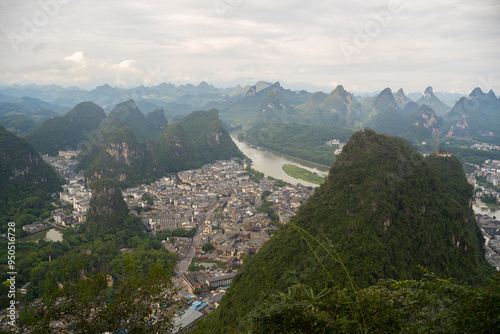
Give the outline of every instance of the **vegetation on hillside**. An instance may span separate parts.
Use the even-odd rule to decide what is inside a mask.
[[[166,235],[152,236],[143,233],[141,219],[129,214],[120,190],[112,180],[101,180],[93,183],[93,193],[90,210],[86,224],[76,229],[72,228],[65,230],[63,242],[20,243],[18,250],[16,268],[18,272],[15,283],[21,286],[30,281],[28,292],[23,298],[30,303],[36,298],[43,297],[43,306],[36,308],[25,308],[21,315],[21,323],[33,326],[33,333],[45,333],[50,331],[51,321],[63,318],[72,325],[68,328],[77,333],[90,333],[121,330],[145,332],[163,332],[171,327],[171,306],[174,290],[171,280],[176,255],[168,252],[160,242]],[[149,321],[154,314],[157,321]]]
[[[54,200],[50,196],[55,192],[61,190],[62,180],[53,168],[44,161],[31,144],[11,133],[0,125],[0,187],[1,191],[0,196],[0,233],[7,233],[7,223],[11,221],[16,222],[16,226],[20,231],[23,226],[49,217],[53,208],[50,202]]]
[[[80,149],[87,143],[91,141],[101,122],[106,116],[103,109],[99,106],[91,102],[84,102],[77,105],[64,116],[58,116],[48,119],[32,131],[26,136],[26,140],[33,144],[40,153],[53,156],[57,155],[59,150],[73,150]]]
[[[156,140],[164,131],[167,124],[167,120],[164,114],[163,110],[156,110],[150,113],[146,116],[140,111],[134,101],[128,100],[117,105],[113,108],[108,116],[109,119],[118,119],[121,125],[131,128],[139,142],[143,142],[150,140]]]
[[[13,133],[23,137],[36,127],[37,125],[50,118],[60,115],[64,108],[60,106],[45,102],[36,98],[25,96],[17,99],[10,99],[6,102],[0,103],[0,124]]]
[[[386,280],[367,288],[339,289],[334,288],[318,290],[300,284],[289,287],[287,291],[271,295],[270,299],[252,311],[244,320],[246,332],[252,333],[407,333],[494,333],[500,329],[500,275],[496,275],[487,286],[477,288],[448,279],[443,279],[427,272],[423,279],[402,281]]]
[[[296,123],[273,123],[271,124],[261,124],[249,130],[244,138],[251,144],[312,162],[327,166],[332,166],[336,158],[334,154],[335,150],[339,146],[327,146],[326,142],[337,139],[345,143],[354,131],[346,128],[334,127],[327,125],[311,125]]]
[[[151,183],[156,179],[169,173],[200,167],[205,164],[219,160],[230,159],[234,157],[243,158],[242,154],[232,140],[219,119],[217,110],[193,112],[180,121],[168,125],[164,133],[156,142],[150,141],[143,143],[138,142],[133,131],[127,127],[120,127],[116,129],[113,122],[109,129],[102,129],[89,149],[81,154],[78,168],[85,170],[85,174],[88,181],[100,178],[113,178],[123,187],[128,187],[142,183]]]
[[[465,281],[474,286],[485,284],[492,270],[484,258],[483,241],[469,206],[462,204],[466,196],[470,198],[472,191],[467,194],[462,192],[467,182],[458,163],[442,166],[438,163],[429,163],[405,141],[399,138],[376,134],[371,129],[354,133],[330,171],[331,176],[300,209],[290,223],[279,228],[276,234],[235,278],[221,305],[207,320],[210,333],[220,333],[235,330],[245,330],[244,318],[256,308],[262,307],[270,295],[282,292],[297,284],[306,285],[316,293],[326,288],[331,291],[349,289],[356,295],[359,290],[368,292],[381,280],[422,280],[424,275],[418,266],[424,267],[442,277]],[[458,179],[440,179],[439,168],[457,169]],[[455,182],[459,184],[457,190],[451,191]]]

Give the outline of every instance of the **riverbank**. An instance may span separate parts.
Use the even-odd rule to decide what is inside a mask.
[[[473,205],[482,209],[499,210],[500,208],[498,205],[494,204],[490,204],[482,202],[479,198],[476,198],[474,203]]]
[[[284,157],[307,165],[311,165],[311,168],[315,168],[319,170],[328,174],[329,170],[330,170],[331,166],[329,166],[313,162],[300,158],[293,156],[288,155],[284,153],[277,151],[264,147],[260,147],[250,143],[246,141],[240,141],[237,135],[243,131],[239,130],[238,131],[234,131],[230,133],[231,137],[235,143],[239,142],[258,150],[265,150],[274,154],[283,156]]]
[[[240,150],[249,158],[252,160],[252,168],[263,173],[266,177],[270,176],[277,179],[296,185],[300,183],[304,186],[317,187],[318,185],[316,184],[300,180],[287,175],[282,168],[283,165],[288,164],[295,164],[312,172],[315,172],[320,175],[328,175],[328,167],[316,165],[304,161],[300,161],[292,157],[288,157],[278,152],[273,152],[264,148],[258,148],[243,141],[239,141],[235,132],[231,133],[231,137]]]
[[[326,178],[317,174],[295,165],[290,164],[286,164],[282,166],[282,168],[286,174],[297,179],[299,179],[308,182],[320,185],[325,182]]]
[[[313,166],[310,168],[315,168],[326,173],[328,173],[331,167],[331,166],[324,165],[313,162],[296,157],[288,155],[284,153],[277,151],[269,149],[270,148],[260,147],[256,146],[248,142],[244,141],[243,143],[244,143],[249,146],[258,150],[265,150],[274,154],[279,155],[280,155],[291,160],[295,160],[298,162]]]

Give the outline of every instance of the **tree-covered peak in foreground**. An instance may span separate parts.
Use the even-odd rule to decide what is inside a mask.
[[[21,310],[19,318],[21,325],[28,325],[30,333],[37,334],[54,333],[62,322],[68,326],[64,329],[69,333],[167,333],[174,331],[173,315],[181,304],[174,299],[177,292],[172,280],[172,276],[176,255],[167,251],[160,242],[170,236],[166,232],[152,236],[143,232],[141,219],[129,213],[121,191],[114,180],[104,179],[92,182],[92,192],[91,207],[85,224],[76,229],[70,228],[63,232],[64,238],[62,242],[52,243],[40,242],[36,245],[31,246],[31,253],[44,253],[44,257],[36,262],[31,254],[18,254],[20,259],[19,276],[29,276],[30,282],[27,293],[22,300],[28,302]],[[40,303],[31,303],[38,297],[42,299]]]
[[[459,307],[474,307],[486,301],[476,295],[487,295],[484,288],[493,269],[485,262],[482,236],[476,224],[471,207],[463,201],[464,196],[472,197],[472,192],[463,173],[454,171],[462,167],[454,161],[439,163],[432,159],[450,159],[445,157],[425,158],[402,139],[376,133],[369,129],[353,134],[332,168],[326,181],[302,207],[289,224],[281,227],[273,238],[259,251],[236,277],[218,309],[199,325],[199,331],[218,333],[237,332],[296,333],[327,332],[418,332],[419,327],[424,331],[448,332],[448,328],[440,328],[439,320],[446,313],[459,329],[457,314]],[[491,305],[481,304],[478,308],[485,306],[484,314],[474,313],[478,318],[491,316]],[[442,176],[442,167],[457,177],[452,179]],[[498,294],[498,280],[491,288]]]
[[[51,194],[60,190],[63,181],[52,167],[45,162],[35,148],[30,143],[10,132],[0,125],[0,233],[7,233],[7,222],[15,221],[19,230],[23,225],[47,218],[53,208],[50,203],[52,199]]]

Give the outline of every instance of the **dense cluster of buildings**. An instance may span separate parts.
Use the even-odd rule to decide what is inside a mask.
[[[496,150],[500,150],[500,146],[488,144],[486,143],[476,143],[472,145],[471,144],[470,148],[474,148],[479,150],[488,151]]]
[[[480,214],[476,214],[476,220],[480,227],[483,235],[485,239],[485,257],[488,262],[499,270],[500,270],[500,221],[491,217],[490,215]]]
[[[174,231],[180,228],[187,230],[194,228],[203,222],[205,227],[202,234],[203,243],[211,243],[216,249],[217,260],[226,261],[233,259],[241,259],[246,255],[257,252],[269,238],[266,231],[275,229],[268,215],[258,210],[264,201],[272,201],[274,213],[278,216],[281,223],[287,223],[313,191],[304,187],[289,185],[278,187],[278,181],[263,178],[256,182],[251,180],[249,173],[239,161],[234,160],[216,162],[194,170],[183,171],[174,176],[162,178],[154,183],[125,189],[122,193],[129,208],[137,210],[146,228],[153,234],[167,230]],[[74,208],[70,211],[59,210],[54,216],[55,223],[68,226],[84,222],[90,204],[91,192],[85,188],[84,176],[75,172],[76,161],[72,159],[77,152],[60,152],[58,157],[43,157],[64,176],[68,182],[59,196],[63,206],[69,204]],[[203,253],[201,244],[196,247],[197,254]],[[179,246],[171,249],[182,249],[183,254],[186,250]],[[265,191],[267,198],[262,198]],[[147,208],[145,211],[136,208]]]
[[[475,187],[474,193],[476,200],[476,206],[483,210],[487,209],[487,205],[481,201],[487,196],[497,200],[497,208],[500,201],[500,194],[498,185],[500,178],[500,160],[487,160],[481,165],[465,164],[475,168],[474,172],[467,174],[468,182]],[[487,214],[476,213],[476,220],[480,228],[485,239],[485,255],[488,262],[500,271],[500,221]],[[485,145],[491,146],[487,144],[476,144],[473,146],[479,149]]]
[[[231,258],[243,258],[245,254],[257,251],[270,238],[264,231],[275,228],[267,214],[259,211],[259,208],[265,200],[274,202],[272,208],[282,223],[286,223],[313,192],[303,187],[289,185],[279,188],[274,180],[262,179],[258,182],[251,181],[247,172],[239,162],[231,160],[229,161],[218,161],[198,169],[179,172],[177,178],[164,178],[152,184],[126,189],[123,196],[130,207],[147,206],[152,210],[140,214],[146,227],[154,234],[167,230],[173,231],[180,228],[189,229],[203,222],[205,227],[202,236],[204,243],[210,242],[216,249],[219,260],[227,260]],[[143,199],[146,194],[154,202],[148,206]],[[202,245],[198,245],[196,252],[202,254]],[[265,191],[268,195],[264,200],[263,195]]]
[[[59,151],[58,156],[54,157],[46,155],[43,156],[44,161],[51,165],[67,182],[63,187],[63,191],[59,193],[59,198],[64,209],[59,209],[55,211],[53,216],[55,223],[65,226],[73,226],[76,224],[84,223],[86,214],[89,209],[90,205],[91,192],[84,187],[85,181],[82,171],[76,173],[77,160],[74,159],[81,151]]]
[[[500,200],[500,194],[498,188],[500,177],[500,160],[487,160],[480,166],[476,165],[472,165],[476,170],[472,173],[467,174],[467,178],[470,184],[472,184],[476,188],[475,192],[476,198],[480,198],[486,195],[490,195],[496,197],[499,202]],[[486,184],[478,184],[478,178],[485,178]],[[488,183],[492,185],[488,187]]]
[[[44,161],[51,165],[65,180],[70,180],[74,178],[76,174],[76,169],[78,162],[75,158],[82,151],[59,151],[58,156],[54,157],[47,155],[43,156]]]
[[[339,142],[341,141],[337,139],[332,139],[334,140],[327,141],[325,144],[325,145],[330,146],[337,146],[336,150],[334,152],[335,156],[336,155],[340,154],[343,148],[346,144],[346,143]]]

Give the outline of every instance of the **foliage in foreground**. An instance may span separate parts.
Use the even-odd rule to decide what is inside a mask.
[[[54,286],[52,295],[44,300],[44,305],[37,311],[28,309],[26,317],[33,327],[32,333],[50,333],[53,329],[53,321],[62,321],[69,325],[68,329],[75,333],[95,333],[123,331],[130,333],[167,333],[173,329],[173,306],[172,302],[175,292],[170,275],[161,265],[154,265],[144,277],[137,268],[137,264],[130,255],[126,261],[124,270],[117,274],[120,278],[111,286],[112,281],[110,276],[103,273],[98,273],[89,277],[81,277],[74,281],[66,282],[61,290]]]
[[[129,333],[168,333],[172,327],[172,312],[175,306],[173,299],[175,292],[171,277],[176,256],[164,249],[159,238],[148,235],[143,232],[140,218],[130,215],[120,189],[113,180],[100,180],[93,183],[93,192],[86,224],[76,229],[70,228],[64,232],[64,240],[60,243],[45,243],[33,249],[37,252],[36,258],[30,254],[20,254],[19,267],[20,277],[31,282],[27,294],[23,297],[23,301],[32,302],[36,298],[42,297],[42,304],[22,309],[20,320],[22,325],[28,324],[33,333],[50,333],[57,322],[63,322],[72,333],[99,333],[125,330]],[[46,261],[50,254],[52,260]]]
[[[284,293],[276,293],[246,316],[239,328],[232,330],[242,333],[366,333],[498,333],[500,329],[500,274],[496,275],[486,287],[476,288],[447,279],[442,279],[424,270],[427,274],[420,280],[397,281],[393,280],[381,280],[378,284],[362,289],[326,289],[317,291],[305,285],[298,284],[291,287]],[[210,328],[210,322],[205,322],[197,330],[198,334]]]

